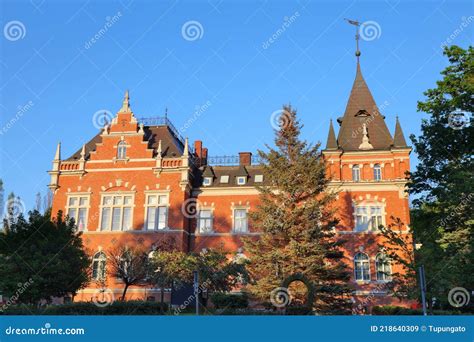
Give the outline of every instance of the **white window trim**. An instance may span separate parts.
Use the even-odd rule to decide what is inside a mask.
[[[86,220],[84,229],[79,231],[88,231],[88,221],[90,205],[91,193],[89,192],[76,192],[74,193],[70,192],[72,193],[67,193],[65,212],[67,216],[70,208],[73,208],[77,210],[77,215],[79,215],[79,208],[86,208]],[[69,201],[71,197],[77,197],[79,202],[80,201],[80,197],[87,197],[87,201],[88,205],[83,207],[79,206],[80,205],[70,207],[69,205]],[[79,222],[75,222],[77,226],[77,224]]]
[[[92,261],[91,268],[92,268],[91,277],[94,281],[102,281],[106,279],[107,277],[107,255],[102,250],[96,251],[92,257]],[[104,267],[104,277],[93,278],[94,264],[95,259],[96,261],[96,255],[100,253],[102,253],[105,255],[105,259],[101,259],[101,260],[105,260]]]
[[[240,235],[243,234],[248,234],[250,233],[249,224],[248,214],[250,209],[249,206],[245,206],[240,205],[236,206],[232,206],[231,209],[232,230],[232,234]],[[247,228],[245,232],[236,231],[235,228],[235,211],[237,210],[245,210],[247,214],[246,213],[247,225],[246,229]]]
[[[246,185],[247,181],[247,177],[245,176],[237,176],[236,179],[236,183],[239,187],[240,186]],[[239,183],[239,179],[242,180],[243,178],[243,183],[241,184]]]
[[[258,174],[254,176],[254,182],[257,183],[263,183],[264,179],[264,175],[262,174]],[[261,177],[261,179],[259,180],[257,180],[257,177]]]
[[[381,209],[381,213],[382,223],[381,223],[384,227],[386,224],[386,219],[385,221],[386,213],[386,205],[384,202],[374,201],[363,201],[361,202],[353,203],[353,218],[354,224],[353,231],[359,233],[366,233],[377,232],[381,231],[377,228],[376,230],[372,230],[370,227],[370,218],[371,216],[370,211],[371,207],[380,207]],[[367,208],[367,214],[369,219],[368,222],[369,225],[367,230],[358,230],[357,227],[357,208],[359,207],[363,207]]]
[[[371,262],[370,258],[368,254],[364,252],[359,252],[355,253],[352,259],[352,264],[354,275],[354,280],[356,283],[361,284],[370,283],[371,281]],[[355,257],[359,254],[363,254],[367,256],[368,268],[368,273],[369,279],[365,280],[358,280],[356,277],[356,263],[355,265],[356,260]]]
[[[361,172],[363,168],[360,164],[355,164],[350,167],[351,171],[351,180],[354,182],[360,182],[361,180]],[[358,173],[358,180],[354,179],[354,168],[357,167]]]
[[[219,181],[222,184],[227,184],[229,183],[229,179],[230,179],[229,175],[221,175]],[[223,177],[226,177],[226,180],[224,181],[223,182]]]
[[[373,175],[374,181],[382,181],[383,179],[383,169],[382,165],[377,163],[377,164],[374,165],[373,170]],[[376,169],[376,167],[377,165],[380,172],[380,178],[378,179],[376,179],[375,175]]]
[[[197,231],[198,235],[211,235],[215,233],[214,226],[214,208],[212,207],[200,207],[198,208],[197,225]],[[202,211],[210,211],[211,213],[211,230],[208,232],[201,232],[200,227],[200,219],[201,221],[200,212]]]
[[[387,283],[392,281],[393,280],[392,273],[392,261],[384,252],[380,252],[374,257],[375,273],[375,280],[380,283]],[[385,256],[386,259],[388,263],[389,273],[388,278],[384,280],[380,280],[377,278],[378,270],[378,257],[381,256]]]
[[[147,231],[151,232],[154,231],[158,231],[169,230],[169,223],[168,221],[169,217],[170,201],[169,190],[165,191],[145,191],[144,214],[144,223],[142,229],[143,231]],[[148,205],[148,200],[149,196],[165,196],[166,198],[166,204],[158,205],[154,206],[157,207],[166,207],[165,223],[165,227],[162,229],[155,228],[153,229],[149,229],[147,228],[148,222],[148,207],[152,207]],[[155,226],[156,228],[156,224],[155,222]]]
[[[123,192],[120,191],[116,192],[100,192],[101,195],[99,209],[99,222],[98,226],[97,231],[114,232],[133,231],[134,229],[133,224],[134,220],[135,202],[135,192],[123,191]],[[102,229],[102,208],[112,208],[114,207],[120,207],[121,209],[120,226],[120,230],[112,230],[113,210],[111,210],[110,215],[110,223],[108,229]],[[132,196],[132,205],[130,206],[123,204],[123,199],[121,205],[114,205],[112,201],[112,206],[107,206],[103,205],[103,201],[105,196]],[[123,207],[131,207],[131,228],[128,230],[122,230],[123,218]]]
[[[211,186],[213,182],[213,178],[211,177],[204,177],[203,180],[203,186]],[[207,185],[206,182],[208,179],[209,183]]]

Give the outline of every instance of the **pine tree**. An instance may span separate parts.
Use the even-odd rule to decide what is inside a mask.
[[[329,180],[326,176],[326,167],[319,150],[320,144],[312,146],[300,140],[300,131],[302,127],[297,119],[296,112],[289,106],[284,106],[280,119],[280,129],[276,131],[275,149],[268,146],[269,152],[258,151],[264,166],[263,172],[266,185],[257,188],[260,192],[260,203],[250,216],[253,225],[261,234],[258,239],[247,238],[244,242],[246,251],[250,258],[248,269],[250,276],[254,281],[249,287],[250,292],[264,302],[269,302],[272,291],[276,288],[287,278],[296,274],[301,274],[312,283],[315,291],[315,300],[310,304],[318,314],[346,313],[351,309],[347,295],[351,290],[347,284],[350,277],[346,267],[342,260],[343,254],[340,248],[344,241],[335,239],[334,228],[338,221],[335,217],[333,203],[336,195],[328,190]]]

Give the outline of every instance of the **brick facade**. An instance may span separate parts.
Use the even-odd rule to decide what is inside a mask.
[[[252,155],[248,152],[241,152],[234,165],[208,165],[208,150],[197,140],[192,149],[187,140],[182,139],[166,117],[153,124],[139,123],[131,110],[127,93],[115,118],[70,158],[62,159],[59,144],[52,164],[50,187],[54,193],[52,210],[54,214],[60,210],[74,217],[83,233],[84,245],[91,256],[121,244],[139,244],[151,249],[162,241],[172,241],[181,251],[200,251],[204,248],[223,246],[226,250],[243,252],[241,238],[248,235],[258,237],[258,232],[246,222],[245,215],[258,204],[259,196],[255,186],[264,181],[259,165],[252,165]],[[409,154],[411,150],[406,144],[398,121],[394,137],[386,147],[384,137],[377,136],[381,124],[385,125],[384,117],[374,111],[375,105],[361,87],[366,87],[358,66],[356,79],[345,114],[339,120],[341,127],[337,140],[331,123],[327,147],[323,151],[331,181],[330,188],[338,192],[337,205],[340,224],[335,228],[339,236],[347,241],[345,248],[346,262],[354,270],[354,258],[360,252],[368,257],[370,276],[357,280],[353,277],[356,301],[366,306],[383,303],[401,304],[384,293],[384,281],[377,278],[375,257],[381,252],[377,244],[383,243],[376,229],[372,229],[372,221],[384,225],[390,224],[392,215],[409,225],[409,201],[405,191],[405,172],[409,170]],[[132,287],[127,294],[130,299],[158,297],[158,289]],[[98,285],[92,284],[77,295],[76,300],[89,300]],[[122,285],[109,275],[106,286],[119,295]],[[354,178],[354,167],[359,168],[359,177]],[[366,219],[357,217],[358,210],[366,215]],[[392,264],[392,273],[400,268]],[[351,131],[350,136],[340,136]]]

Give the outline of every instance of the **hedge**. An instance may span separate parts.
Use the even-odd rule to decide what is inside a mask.
[[[414,309],[403,307],[386,305],[388,306],[374,306],[372,309],[372,314],[375,315],[421,315],[423,314],[421,309]],[[457,315],[466,314],[459,311],[441,310],[434,310],[429,312],[430,315]]]
[[[237,294],[232,294],[222,293],[218,292],[211,295],[211,299],[213,304],[216,309],[243,309],[247,308],[249,303],[248,301],[248,297],[245,293]]]
[[[145,301],[116,301],[111,304],[103,307],[100,307],[91,302],[76,302],[58,305],[49,305],[45,307],[38,307],[23,305],[13,305],[7,308],[2,312],[0,314],[7,315],[162,315],[166,313],[168,309],[168,305],[165,303]]]

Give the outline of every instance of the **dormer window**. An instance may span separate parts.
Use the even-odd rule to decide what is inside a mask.
[[[229,182],[229,176],[227,175],[222,175],[220,178],[220,183],[223,184],[228,184]]]
[[[245,185],[246,183],[246,178],[248,177],[242,176],[238,176],[237,179],[237,185]]]
[[[204,177],[203,181],[203,185],[206,186],[210,186],[212,183],[212,177]]]
[[[126,143],[125,141],[121,141],[118,143],[117,150],[117,159],[126,159]]]
[[[255,178],[254,179],[255,183],[262,183],[263,181],[263,175],[255,175]]]

